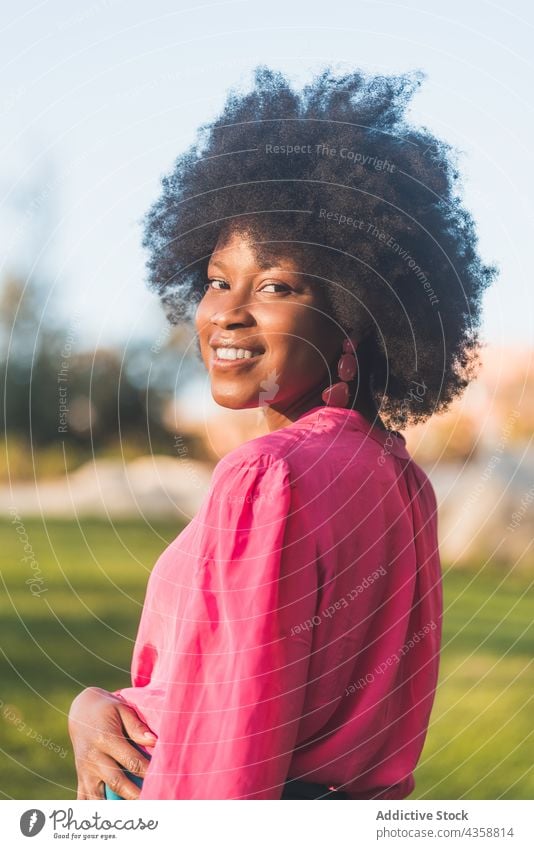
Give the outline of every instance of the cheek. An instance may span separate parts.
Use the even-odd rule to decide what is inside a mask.
[[[207,333],[209,322],[209,310],[206,296],[204,296],[198,305],[195,314],[195,327],[199,336]]]
[[[307,309],[294,316],[295,321],[287,321],[283,329],[278,327],[278,337],[280,344],[276,344],[274,332],[272,338],[273,357],[276,361],[277,367],[283,374],[307,377],[311,375],[321,377],[328,366],[328,334],[329,330],[322,322],[321,315],[312,310]]]
[[[286,352],[285,370],[287,374],[306,378],[311,377],[315,379],[321,376],[327,367],[327,363],[319,345],[317,341],[306,337],[294,338],[291,345]]]
[[[321,309],[319,305],[317,304],[300,312],[299,320],[295,325],[295,335],[300,338],[303,350],[307,358],[310,359],[323,361],[331,345],[332,333],[333,330],[331,322]]]
[[[197,349],[204,359],[204,361],[210,352],[209,346],[210,328],[212,329],[209,318],[213,311],[209,307],[206,297],[199,304],[196,310],[194,318],[194,323],[197,335]]]

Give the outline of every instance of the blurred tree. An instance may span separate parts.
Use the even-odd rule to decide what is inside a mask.
[[[93,453],[124,440],[134,441],[140,451],[173,453],[172,437],[162,422],[163,407],[175,391],[179,361],[181,373],[180,383],[189,379],[197,366],[194,357],[179,350],[184,338],[175,339],[172,332],[162,348],[157,350],[157,364],[148,343],[136,342],[122,353],[117,349],[107,348],[72,353],[65,345],[66,333],[53,333],[42,322],[38,332],[40,304],[33,291],[12,277],[0,291],[0,358],[2,379],[1,398],[1,418],[4,431],[25,437],[34,450],[55,442],[87,446]]]
[[[14,446],[14,458],[23,458],[26,447],[35,474],[40,466],[53,471],[72,467],[95,453],[119,454],[129,457],[144,453],[174,453],[173,437],[163,422],[163,408],[198,368],[198,361],[191,345],[191,332],[183,328],[164,327],[156,343],[136,340],[124,349],[100,348],[93,351],[75,351],[72,330],[65,326],[59,310],[52,308],[47,274],[33,259],[43,253],[35,242],[35,221],[39,218],[39,240],[45,245],[48,240],[43,230],[41,213],[49,204],[52,188],[47,183],[44,189],[35,189],[36,202],[30,199],[28,186],[24,188],[24,220],[29,256],[17,269],[0,280],[0,421],[4,434],[3,447],[4,457],[0,457],[0,476],[12,476],[22,465],[17,459],[12,470],[9,459],[9,440]],[[196,440],[191,436],[190,456],[199,455]],[[22,464],[27,474],[29,466]]]

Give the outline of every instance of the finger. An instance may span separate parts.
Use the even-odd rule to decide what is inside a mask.
[[[123,770],[114,760],[103,755],[101,762],[103,765],[101,775],[102,779],[114,793],[127,800],[135,800],[139,799],[140,789],[138,786],[128,779]]]
[[[105,790],[105,786],[103,781],[99,781],[94,788],[93,787],[89,798],[96,800],[106,800]]]
[[[129,743],[122,733],[104,732],[84,751],[83,756],[80,752],[76,758],[76,770],[79,783],[87,792],[87,788],[94,788],[96,780],[105,780],[106,771],[110,766],[127,771],[144,780],[150,760],[140,751]],[[102,788],[101,798],[105,798],[104,788]],[[129,782],[132,787],[138,788],[133,782]]]
[[[140,778],[144,778],[150,761],[144,753],[130,744],[124,736],[113,735],[112,741],[106,746],[105,753],[101,748],[98,753],[98,760],[99,768],[106,754],[122,767]],[[100,775],[100,768],[96,769]]]
[[[96,792],[88,793],[84,796],[84,799],[88,800],[97,801],[101,801],[106,800],[105,794],[101,794],[95,791]]]
[[[135,710],[129,706],[125,705],[116,705],[126,732],[130,738],[141,745],[149,746],[154,745],[157,740],[157,736],[153,733],[147,724],[143,722]]]
[[[92,789],[85,783],[78,786],[77,795],[77,800],[96,800],[100,801],[106,799],[104,787],[104,782],[97,782]]]

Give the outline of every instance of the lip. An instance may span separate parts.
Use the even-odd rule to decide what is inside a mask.
[[[261,346],[252,344],[249,342],[242,342],[236,339],[215,335],[210,338],[208,343],[211,348],[215,350],[218,348],[234,348],[238,349],[241,348],[252,351],[257,350]]]
[[[223,370],[242,367],[249,367],[257,362],[263,356],[263,352],[256,355],[249,358],[244,358],[232,360],[226,359],[222,359],[218,357],[215,349],[212,349],[210,363],[211,367]],[[228,346],[223,346],[219,345],[216,347],[230,347]]]

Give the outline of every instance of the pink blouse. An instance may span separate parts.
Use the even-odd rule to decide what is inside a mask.
[[[158,737],[140,794],[141,799],[279,799],[286,777],[340,787],[353,798],[406,798],[415,786],[413,772],[423,748],[437,681],[441,635],[442,596],[435,495],[428,478],[407,452],[404,437],[373,427],[355,410],[324,406],[312,408],[288,426],[245,443],[218,461],[209,491],[197,515],[161,554],[150,576],[132,658],[132,686],[114,691],[136,710]]]

